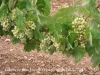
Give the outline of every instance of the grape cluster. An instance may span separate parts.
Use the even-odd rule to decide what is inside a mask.
[[[12,25],[12,23],[10,19],[8,18],[10,17],[2,17],[0,20],[1,26],[2,26],[4,31],[9,31]]]
[[[32,39],[33,35],[33,30],[35,30],[36,26],[33,21],[27,21],[26,20],[24,29],[20,29],[15,26],[15,27],[12,31],[13,35],[17,38],[21,40],[20,41],[23,43],[26,43],[27,37],[30,41]]]
[[[26,28],[28,28],[32,30],[32,29],[35,30],[36,26],[34,22],[32,21],[27,21],[25,22]]]
[[[15,25],[15,27],[12,31],[14,36],[19,39],[20,39],[22,43],[25,43],[26,42],[26,38],[24,30],[22,30],[18,29]]]
[[[84,18],[76,18],[72,23],[72,27],[74,30],[73,31],[78,34],[78,38],[74,41],[77,42],[75,41],[79,42],[81,47],[85,47],[85,41],[86,43],[85,39],[86,41],[85,37],[85,33],[88,26],[87,23]]]
[[[53,48],[51,47],[55,47],[57,51],[58,48],[59,50],[60,44],[61,43],[58,43],[52,35],[48,34],[44,35],[47,36],[41,41],[40,45],[40,49],[46,49],[47,51],[51,49]]]

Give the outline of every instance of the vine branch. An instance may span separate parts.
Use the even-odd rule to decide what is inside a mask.
[[[87,20],[91,15],[90,13],[85,19],[86,22]]]
[[[16,0],[13,0],[13,3],[11,9],[13,9],[16,2]]]

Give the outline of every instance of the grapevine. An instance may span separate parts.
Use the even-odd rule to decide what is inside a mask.
[[[68,56],[73,56],[75,59],[75,61],[78,61],[83,58],[86,53],[91,57],[91,60],[93,64],[93,67],[97,67],[96,66],[100,67],[100,24],[100,8],[99,10],[100,4],[96,5],[96,4],[98,0],[87,0],[89,1],[84,0],[80,0],[80,2],[79,4],[78,2],[79,0],[75,0],[73,4],[68,7],[62,8],[60,9],[55,13],[51,15],[50,14],[51,4],[51,0],[1,0],[0,3],[0,36],[7,35],[9,35],[11,38],[13,44],[19,43],[19,42],[23,44],[24,46],[24,51],[30,51],[35,49],[39,50],[37,51],[43,50],[47,53],[53,54],[55,52],[60,52]]]

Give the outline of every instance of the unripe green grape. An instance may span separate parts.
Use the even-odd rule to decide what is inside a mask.
[[[72,27],[74,30],[74,32],[78,34],[78,39],[77,37],[76,41],[80,42],[84,40],[85,38],[84,39],[85,35],[85,33],[87,26],[88,28],[87,23],[84,18],[76,18],[72,23]],[[85,46],[85,44],[84,46],[85,42],[82,42],[82,45],[80,44],[81,47]]]
[[[85,48],[85,44],[83,43],[82,42],[81,47]]]
[[[9,31],[10,27],[8,24],[4,23],[3,28],[4,31]]]
[[[17,38],[20,39],[21,42],[24,43],[26,42],[26,36],[24,32],[24,30],[22,30],[18,29],[15,25],[15,27],[12,31],[13,35]]]
[[[30,28],[34,30],[35,30],[36,26],[33,22],[31,26],[30,24]]]
[[[25,37],[25,33],[21,31],[19,33],[19,38],[21,39]]]
[[[58,49],[60,45],[60,43],[56,43],[55,41],[54,46]]]
[[[21,40],[21,43],[26,43],[26,38],[25,37],[19,40]]]
[[[75,28],[75,25],[72,25],[72,28]],[[73,23],[72,22],[72,24],[73,24]]]
[[[32,39],[33,35],[33,31],[29,29],[25,29],[25,36],[26,34],[27,38]]]
[[[52,47],[52,46],[56,48],[57,49],[59,49],[60,44],[58,43],[57,42],[54,37],[49,34],[45,35],[46,37],[41,41],[40,45],[40,49],[44,49],[45,46],[47,46],[47,50],[51,49]]]
[[[71,27],[75,27],[74,23],[75,24],[74,20],[72,23],[73,26]]]
[[[26,27],[31,29],[35,30],[36,26],[34,22],[32,21],[26,21],[25,23]]]
[[[15,26],[13,30],[12,31],[13,35],[17,38],[19,37],[17,36],[19,32],[19,31],[16,26]]]
[[[11,26],[9,23],[9,19],[6,17],[4,17],[0,19],[1,25],[2,26],[4,31],[9,31]]]
[[[48,39],[47,44],[50,44],[52,42],[49,40]]]
[[[35,30],[36,26],[34,22],[32,21],[26,21],[25,23],[25,27],[22,29],[21,30],[19,29],[15,26],[13,30],[12,31],[13,35],[17,38],[20,39],[21,42],[25,42],[25,40],[29,39],[30,41],[33,37],[33,30]]]

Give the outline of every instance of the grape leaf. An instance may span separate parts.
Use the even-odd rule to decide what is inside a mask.
[[[87,45],[89,44],[86,44],[86,50],[89,56],[91,56],[95,54],[96,54],[96,52],[95,47],[91,47]]]
[[[72,22],[72,21],[75,17],[74,11],[74,7],[72,6],[67,7],[69,8],[63,8],[58,11],[52,16],[53,18],[54,23],[56,23],[63,24],[68,22]]]
[[[44,9],[46,5],[46,2],[43,0],[37,0],[36,6],[37,4],[37,8],[40,12],[44,13]]]
[[[30,51],[35,49],[36,43],[36,39],[35,41],[34,39],[29,41],[25,44],[24,45],[24,51],[26,51],[30,52]]]
[[[94,47],[97,47],[95,46],[99,45],[100,41],[100,39],[93,39],[92,42]]]
[[[95,13],[93,17],[94,17],[94,21],[97,23],[96,26],[99,24],[100,24],[100,11],[99,13]]]
[[[75,59],[76,64],[78,61],[79,63],[79,61],[83,56],[84,58],[85,50],[84,48],[76,47],[78,48],[74,48],[72,51],[72,55]]]
[[[19,41],[19,39],[13,36],[11,36],[11,39],[13,44],[17,44]]]
[[[99,13],[98,9],[96,7],[96,0],[90,0],[90,1],[86,7],[89,11],[91,15],[94,15],[95,13]]]
[[[89,4],[90,2],[90,0],[82,0],[82,5],[85,6]]]
[[[4,34],[3,30],[2,29],[1,24],[0,27],[0,36],[3,36]]]
[[[62,32],[62,26],[61,25],[57,23],[56,25],[55,23],[55,27],[59,34]]]
[[[46,25],[54,24],[53,20],[52,22],[52,17],[50,16],[40,16],[39,14],[39,18],[43,26]]]
[[[8,8],[6,4],[2,3],[0,7],[0,17],[7,15],[8,11]]]
[[[93,20],[90,20],[90,24],[92,28],[96,28],[97,29],[98,28],[98,24],[95,19],[91,19]]]
[[[19,29],[23,29],[25,25],[24,24],[25,20],[26,20],[22,11],[18,9],[16,9],[16,24]]]
[[[3,36],[4,34],[3,30],[0,30],[0,36]]]
[[[37,0],[36,6],[37,4],[37,8],[42,14],[46,15],[49,15],[50,13],[50,0]]]
[[[2,0],[0,0],[0,7],[2,3]]]
[[[32,13],[34,12],[28,12],[27,15],[27,19],[35,22],[38,20],[37,16]]]
[[[16,4],[16,7],[20,9],[20,10],[24,9],[29,10],[33,9],[32,8],[31,0],[18,0]]]
[[[71,45],[73,44],[75,40],[78,36],[76,33],[70,33],[68,36],[69,41]]]
[[[71,23],[64,23],[66,24],[61,24],[62,33],[61,31],[62,35],[67,36],[68,35],[68,31],[71,30],[71,25],[70,27]]]
[[[35,39],[37,39],[42,40],[43,38],[43,36],[41,32],[40,33],[41,27],[42,26],[38,23],[36,23],[36,27],[34,31],[34,35]]]
[[[93,46],[92,39],[92,34],[90,32],[89,38],[90,46]]]
[[[42,40],[43,38],[43,36],[40,31],[36,29],[34,32],[35,39],[37,39]]]
[[[46,3],[46,7],[45,5],[44,11],[45,15],[49,15],[50,13],[50,5],[51,7],[50,1],[52,0],[44,0]]]
[[[99,65],[100,65],[100,55],[96,54],[97,55],[92,56],[91,62],[93,63],[92,67],[94,68],[95,67]]]
[[[90,30],[92,35],[92,38],[99,39],[100,39],[100,30],[99,30],[95,28],[91,28]]]
[[[86,9],[87,8],[83,6],[79,6],[78,8],[77,6],[78,13],[84,15],[82,16],[87,16],[91,13]]]

